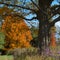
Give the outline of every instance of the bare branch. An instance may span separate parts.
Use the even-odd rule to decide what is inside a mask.
[[[18,14],[6,14],[1,16],[10,16],[19,17],[26,20],[27,21],[31,21],[35,19],[37,19],[37,17],[33,17],[30,19],[27,18],[22,15]]]
[[[54,15],[59,14],[60,14],[60,8],[59,8],[53,12],[52,13],[53,15],[49,18],[47,19],[50,20]]]
[[[55,5],[49,8],[52,10],[56,10],[55,9],[60,7],[60,5]]]
[[[56,11],[55,9],[53,13],[52,11],[52,16],[50,16],[47,20],[43,21],[45,22],[49,20],[54,16],[57,14],[60,14],[60,9],[59,7]]]
[[[39,9],[38,5],[32,0],[30,1]]]
[[[36,17],[32,17],[31,19],[23,18],[24,19],[30,21],[38,18]]]
[[[28,21],[30,21],[36,19],[37,19],[37,17],[33,17],[30,19],[27,18],[22,16],[22,15],[15,14],[14,16],[17,16]]]
[[[37,10],[33,9],[27,7],[16,5],[6,3],[2,2],[0,2],[0,4],[3,4],[8,6],[19,7],[23,9],[30,10],[35,13],[37,12],[35,11]],[[40,8],[39,7],[39,11],[46,15],[49,15],[45,12]]]
[[[30,11],[36,12],[36,10],[26,7],[17,5],[9,4],[2,2],[0,2],[0,4],[3,4],[9,6],[19,7],[23,9],[32,10]]]
[[[37,17],[33,17],[30,19],[27,18],[22,16],[23,15],[19,16],[21,15],[15,15],[17,16],[28,21],[32,21],[31,20],[37,19]]]
[[[49,24],[50,26],[50,27],[54,25],[57,21],[60,21],[60,16],[57,18]]]

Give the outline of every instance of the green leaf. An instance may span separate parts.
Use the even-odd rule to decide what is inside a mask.
[[[5,43],[4,38],[5,40],[5,36],[1,31],[0,33],[0,45],[3,45]]]
[[[2,45],[0,45],[0,49],[3,49],[5,47]]]

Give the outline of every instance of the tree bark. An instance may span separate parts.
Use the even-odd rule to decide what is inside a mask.
[[[43,29],[44,31],[43,22],[43,15],[39,10],[37,13],[37,17],[39,18],[37,18],[39,21],[39,25],[38,38],[38,43],[39,53],[42,54],[43,48],[43,39],[44,41],[43,36],[44,32]]]
[[[46,16],[39,10],[37,14],[38,19],[37,17],[38,21],[39,19],[39,27],[38,38],[38,42],[39,52],[41,55],[45,45],[46,47],[48,43],[47,44],[47,40],[49,40],[49,24],[47,20],[48,18],[48,16]],[[47,9],[46,4],[45,6],[43,2],[40,1],[42,0],[39,0],[39,4],[38,4],[41,9],[46,12],[47,12],[47,10],[46,7]],[[42,4],[41,5],[41,3],[42,3]],[[44,42],[44,40],[45,40],[45,41]]]

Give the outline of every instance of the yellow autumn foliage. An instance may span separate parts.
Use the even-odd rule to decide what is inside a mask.
[[[9,49],[14,48],[28,47],[31,46],[30,43],[30,42],[32,39],[32,37],[31,32],[26,24],[23,19],[19,18],[20,17],[15,17],[12,15],[5,17],[4,21],[2,25],[2,31],[4,32],[6,36],[5,40],[6,42],[5,47]]]

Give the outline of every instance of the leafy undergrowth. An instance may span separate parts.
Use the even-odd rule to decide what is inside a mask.
[[[27,48],[20,48],[22,49],[18,48],[17,48],[13,50],[8,51],[7,55],[5,56],[0,56],[0,60],[56,60],[60,60],[60,46],[55,47],[57,48],[49,47],[45,47],[47,48],[43,51],[42,55],[39,55],[38,49],[33,47]],[[9,55],[12,54],[14,56]],[[10,59],[8,59],[8,58],[9,58]]]
[[[42,55],[40,56],[38,52],[38,49],[36,48],[30,47],[32,48],[23,48],[21,49],[17,48],[12,51],[10,51],[13,55],[14,56],[14,60],[60,60],[60,46],[55,47],[57,48],[50,47],[49,49],[48,47],[44,50]]]

